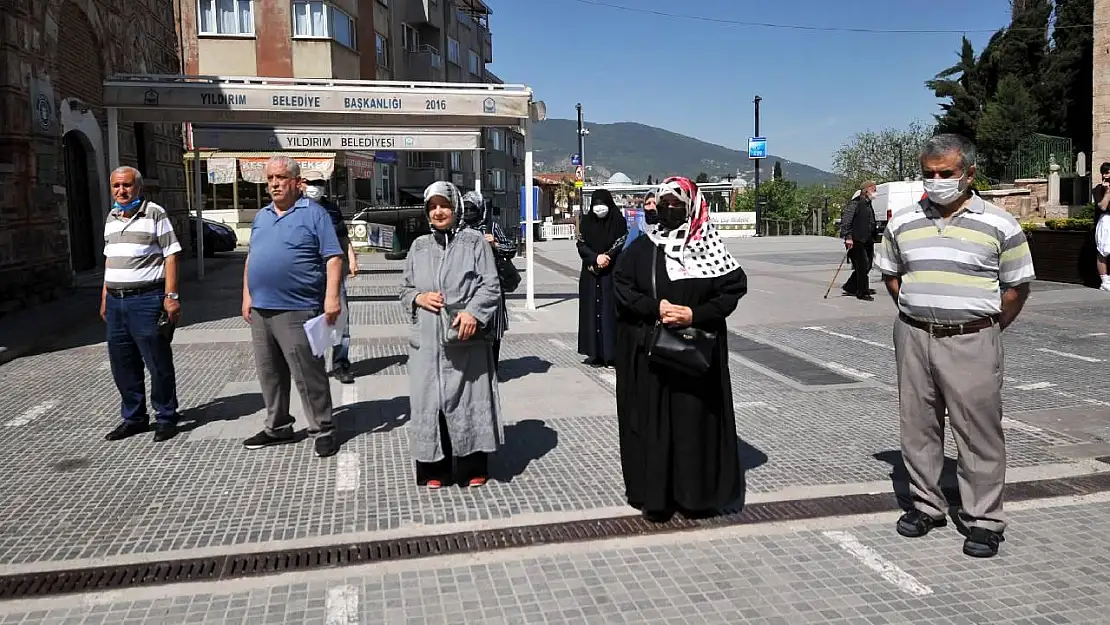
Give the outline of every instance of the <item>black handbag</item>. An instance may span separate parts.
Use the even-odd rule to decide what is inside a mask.
[[[704,375],[710,369],[717,342],[717,334],[692,327],[678,328],[669,327],[657,320],[652,333],[647,352],[649,361],[673,369],[692,377]],[[658,300],[656,281],[657,246],[653,246],[652,263],[652,294],[654,300]]]
[[[439,314],[444,345],[457,345],[473,343],[484,341],[493,341],[494,339],[488,327],[482,326],[480,323],[475,334],[465,341],[459,338],[458,329],[452,325],[458,313],[465,310],[465,306],[461,305],[446,305],[441,309]]]
[[[504,258],[500,255],[495,253],[495,257],[499,282],[503,293],[509,293],[515,291],[519,286],[522,280],[521,274],[510,259]]]

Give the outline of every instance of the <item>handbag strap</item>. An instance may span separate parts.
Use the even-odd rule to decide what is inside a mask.
[[[651,271],[652,295],[654,301],[658,299],[657,292],[656,276],[657,270],[657,258],[658,246],[653,244],[652,249],[653,249]]]

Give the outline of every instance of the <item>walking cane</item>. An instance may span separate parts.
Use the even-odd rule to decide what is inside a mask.
[[[844,264],[848,256],[847,252],[840,262],[837,270],[829,284],[829,286],[823,299],[827,299],[832,288],[837,279],[838,275]]]

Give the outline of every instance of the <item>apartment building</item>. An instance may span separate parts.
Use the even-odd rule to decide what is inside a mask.
[[[489,6],[481,0],[178,0],[184,71],[188,74],[481,83],[501,81],[485,68],[493,59]],[[402,153],[401,152],[297,153],[309,168],[329,178],[332,192],[350,212],[363,205],[409,205],[421,203],[423,188],[434,179],[452,180],[465,190],[474,188],[475,168],[471,153]],[[229,153],[199,148],[204,162],[206,215],[238,226],[242,238],[256,210],[267,201],[256,166],[265,153]],[[506,127],[486,131],[486,150],[479,165],[484,194],[503,210],[505,223],[515,224],[519,213],[519,189],[523,182],[523,136]]]

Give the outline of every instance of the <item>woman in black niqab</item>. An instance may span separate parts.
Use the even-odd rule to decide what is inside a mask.
[[[577,246],[583,265],[580,280],[579,304],[580,308],[578,352],[586,357],[586,363],[597,366],[611,366],[614,360],[614,350],[616,326],[616,308],[612,277],[617,257],[622,251],[628,231],[625,219],[609,191],[603,189],[592,192],[591,208],[582,215]]]

